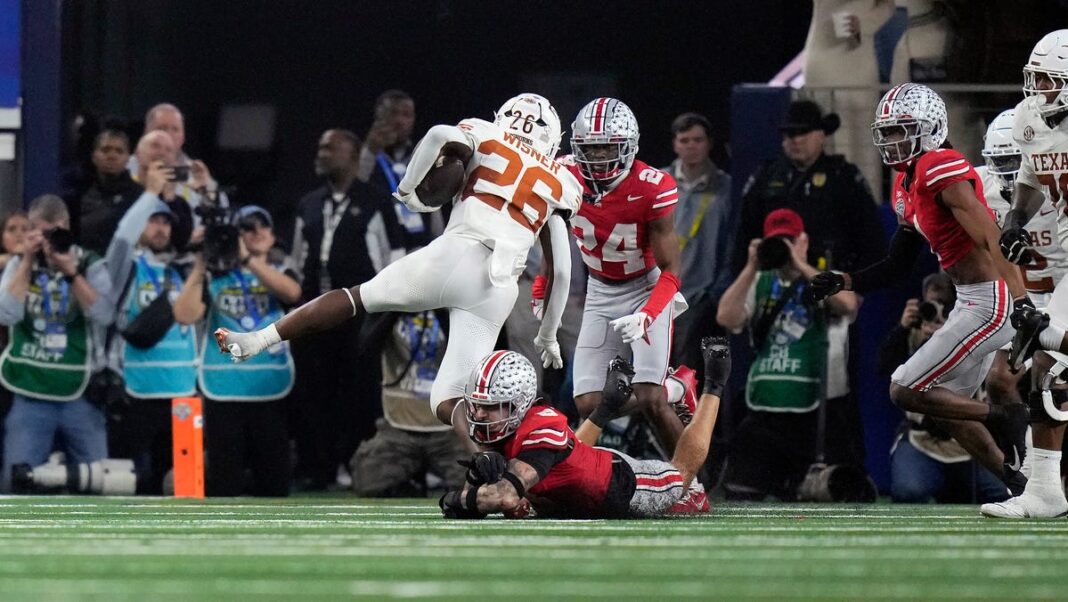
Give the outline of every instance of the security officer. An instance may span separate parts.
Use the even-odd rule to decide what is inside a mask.
[[[748,257],[747,250],[751,239],[760,238],[765,217],[774,209],[787,208],[800,214],[810,238],[809,263],[814,266],[826,265],[820,261],[832,255],[835,269],[849,270],[872,264],[885,254],[885,238],[871,191],[861,172],[841,155],[829,155],[824,152],[825,139],[839,128],[840,120],[836,113],[823,115],[820,107],[812,101],[801,100],[792,102],[780,128],[784,156],[764,163],[751,177],[743,190],[742,214],[735,246],[733,272],[740,272]]]

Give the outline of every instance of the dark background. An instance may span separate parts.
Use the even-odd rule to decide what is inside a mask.
[[[174,102],[186,115],[187,151],[207,162],[222,183],[239,185],[239,199],[282,209],[316,184],[311,167],[317,138],[324,129],[342,125],[363,136],[370,124],[373,100],[385,88],[403,88],[415,97],[418,115],[417,135],[435,123],[452,123],[469,116],[488,118],[503,101],[521,91],[542,92],[557,106],[566,130],[582,103],[599,95],[616,94],[633,108],[642,127],[641,156],[654,165],[671,161],[669,126],[674,115],[691,109],[707,114],[722,141],[727,135],[729,90],[735,82],[765,82],[802,49],[811,13],[811,2],[797,0],[622,2],[572,2],[436,0],[362,1],[343,2],[160,0],[125,2],[85,0],[65,4],[63,15],[63,111],[66,121],[81,110],[141,120],[148,107],[160,101]],[[220,152],[215,144],[220,108],[232,103],[265,103],[277,106],[276,140],[270,154]]]

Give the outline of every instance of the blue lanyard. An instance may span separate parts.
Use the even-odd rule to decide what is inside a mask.
[[[38,276],[38,284],[41,290],[42,302],[42,307],[45,319],[49,321],[53,321],[53,315],[51,309],[51,294],[48,290],[49,277],[44,272],[40,272]],[[69,284],[65,281],[59,281],[58,285],[60,289],[60,308],[59,315],[54,317],[57,322],[64,322],[69,308]]]
[[[139,262],[144,269],[153,286],[156,291],[157,295],[162,294],[165,290],[159,281],[154,271],[150,266],[144,256],[143,254],[137,257]],[[174,290],[181,292],[180,279],[176,279],[175,281]],[[168,274],[170,267],[164,267],[165,278]],[[171,281],[168,277],[167,281]]]
[[[411,326],[411,349],[417,349],[414,360],[417,365],[436,358],[436,350],[440,329],[440,325],[435,314],[431,312],[423,313],[424,319],[430,323],[420,330],[416,331],[414,321]],[[419,339],[422,339],[421,345]]]
[[[388,159],[384,152],[379,152],[376,156],[378,164],[384,173],[391,190],[391,192],[396,192],[398,185],[398,181],[394,172],[392,164]]]
[[[261,317],[259,313],[257,304],[251,293],[248,283],[241,272],[240,268],[233,270],[233,272],[242,290],[246,311],[254,322],[253,328],[258,326],[261,321]]]

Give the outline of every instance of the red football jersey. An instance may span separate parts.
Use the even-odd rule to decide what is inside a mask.
[[[629,280],[650,270],[656,265],[646,228],[648,222],[671,214],[678,201],[677,185],[672,175],[651,167],[636,159],[625,179],[596,203],[584,201],[578,211],[570,220],[572,230],[578,242],[584,262],[590,271],[608,280]],[[586,196],[592,194],[574,161],[564,161],[582,184]]]
[[[554,465],[544,477],[528,491],[532,496],[544,498],[554,506],[565,510],[567,515],[582,516],[596,516],[602,508],[612,474],[613,454],[605,450],[593,448],[577,440],[564,415],[548,405],[539,405],[530,409],[514,435],[506,440],[501,452],[509,461],[528,450],[545,449],[560,451],[571,448],[571,454],[564,460]]]
[[[943,269],[951,267],[970,252],[975,244],[949,209],[938,201],[937,195],[950,185],[962,181],[972,182],[977,198],[992,220],[996,221],[993,211],[987,205],[981,179],[969,162],[957,151],[950,149],[939,149],[922,154],[910,171],[897,173],[893,187],[894,211],[903,221],[915,227],[929,242]]]

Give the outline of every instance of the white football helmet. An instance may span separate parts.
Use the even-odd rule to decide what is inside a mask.
[[[514,433],[537,397],[537,373],[529,360],[515,351],[495,351],[477,364],[469,377],[465,387],[464,396],[470,438],[477,443],[486,444],[502,440]]]
[[[1000,181],[1002,190],[1012,190],[1021,162],[1021,151],[1012,134],[1014,118],[1014,109],[1002,111],[990,124],[984,137],[984,147],[981,154],[985,159],[988,173],[995,176]]]
[[[579,111],[572,125],[571,145],[573,154],[583,176],[594,191],[600,193],[609,189],[627,174],[638,152],[639,128],[634,114],[626,104],[614,98],[602,97],[590,102]],[[614,154],[610,151],[607,156],[591,155],[589,146],[615,145]]]
[[[1037,96],[1042,102],[1039,107],[1040,114],[1044,117],[1068,108],[1068,28],[1047,33],[1035,46],[1030,55],[1028,62],[1023,69],[1024,82],[1023,89],[1024,95],[1028,97]],[[1046,93],[1056,92],[1056,96],[1051,100],[1047,99]]]
[[[535,93],[523,93],[506,101],[495,114],[494,122],[497,126],[514,134],[533,148],[551,159],[556,157],[562,137],[561,122],[555,109],[547,99]]]
[[[921,153],[938,149],[948,136],[948,119],[944,101],[933,90],[921,84],[905,83],[890,89],[878,103],[874,122],[871,126],[874,144],[881,154],[885,164],[902,168]]]

